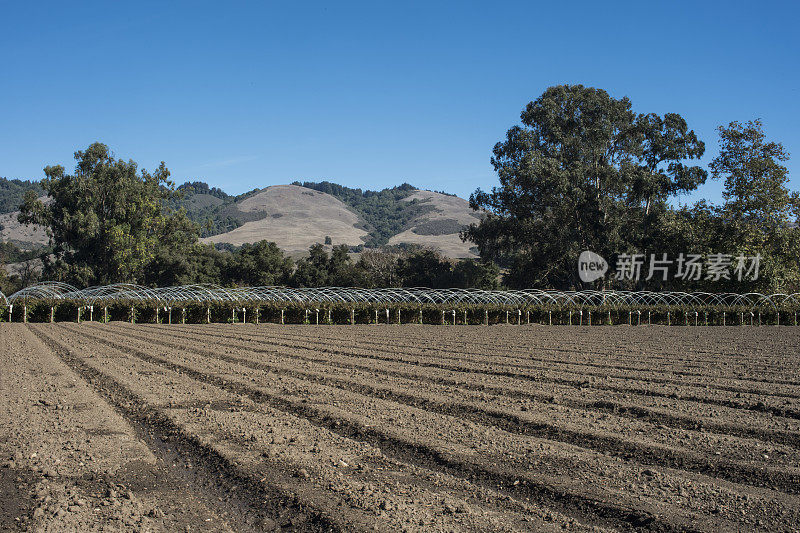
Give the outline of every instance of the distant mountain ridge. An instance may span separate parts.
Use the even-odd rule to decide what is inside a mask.
[[[225,243],[236,246],[265,239],[276,242],[281,248],[291,253],[305,253],[310,245],[317,243],[345,244],[356,250],[385,245],[417,245],[437,249],[447,256],[455,258],[478,257],[469,243],[462,242],[458,234],[466,226],[481,219],[479,215],[471,210],[467,201],[459,197],[438,192],[420,190],[407,183],[378,191],[355,189],[324,181],[320,182],[295,182],[290,185],[278,185],[251,192],[214,208],[214,213],[226,213],[236,228],[223,233],[208,234],[202,241],[217,244]],[[191,203],[198,200],[184,197],[184,201],[188,212]],[[196,214],[189,214],[196,220]]]
[[[177,186],[182,195],[170,202],[171,208],[185,208],[188,217],[200,225],[202,242],[237,246],[262,240],[273,241],[286,251],[295,254],[305,253],[313,243],[345,244],[355,250],[386,245],[418,245],[436,248],[449,257],[477,257],[470,244],[461,242],[459,233],[463,227],[480,219],[480,215],[470,210],[467,200],[445,193],[421,190],[407,183],[377,191],[350,188],[327,181],[317,182],[295,182],[289,185],[276,185],[233,196],[200,180]],[[0,242],[13,242],[25,248],[47,245],[47,236],[41,228],[20,225],[16,220],[18,207],[26,190],[32,189],[41,193],[38,183],[0,179]]]

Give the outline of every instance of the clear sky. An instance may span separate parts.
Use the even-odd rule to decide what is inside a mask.
[[[707,144],[707,163],[717,151],[716,125],[761,117],[769,137],[782,142],[795,157],[789,163],[793,188],[800,189],[799,37],[800,5],[797,1],[609,2],[586,2],[196,2],[0,2],[0,176],[41,179],[44,165],[59,163],[73,169],[72,153],[97,140],[108,144],[116,154],[151,169],[164,159],[177,183],[198,178],[232,193],[295,180],[329,180],[353,187],[376,189],[405,182],[467,196],[478,187],[488,189],[497,182],[489,161],[492,147],[519,118],[520,110],[550,85],[580,83],[605,89],[614,97],[629,96],[636,112],[679,112]],[[720,184],[710,184],[697,195],[719,200]]]

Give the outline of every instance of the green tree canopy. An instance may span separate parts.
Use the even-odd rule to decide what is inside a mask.
[[[760,119],[743,124],[735,121],[724,127],[719,127],[720,143],[720,153],[710,164],[713,177],[724,179],[724,213],[727,220],[733,222],[746,222],[763,229],[768,229],[784,227],[791,221],[795,221],[800,213],[800,197],[797,192],[790,192],[787,186],[789,182],[788,169],[781,163],[789,160],[789,154],[780,143],[768,141]]]
[[[724,179],[723,205],[716,210],[717,221],[716,231],[708,231],[707,235],[714,236],[725,252],[751,256],[760,255],[762,259],[760,278],[757,284],[742,286],[732,279],[727,290],[760,290],[771,292],[800,290],[800,267],[797,260],[800,255],[800,231],[797,226],[800,209],[800,195],[788,189],[788,170],[782,163],[789,159],[789,154],[780,143],[767,140],[761,120],[746,123],[732,122],[726,127],[719,127],[720,153],[710,164],[713,177]]]
[[[244,244],[240,249],[233,253],[229,263],[228,271],[226,276],[228,283],[232,283],[247,286],[267,286],[284,285],[288,283],[293,270],[293,262],[291,258],[286,256],[274,242],[261,241],[254,244]]]
[[[301,259],[297,262],[297,266],[292,278],[292,285],[298,287],[315,287],[328,285],[328,269],[329,257],[322,244],[317,243],[311,246],[309,250],[309,256]]]
[[[679,115],[635,115],[627,98],[615,99],[603,90],[576,85],[550,87],[535,101],[528,104],[521,115],[521,124],[508,130],[505,140],[496,144],[492,161],[501,185],[488,193],[479,189],[469,198],[472,208],[486,210],[487,214],[479,224],[472,224],[461,236],[477,245],[483,259],[496,261],[509,269],[504,281],[511,287],[531,287],[570,288],[579,286],[576,265],[579,252],[589,249],[607,257],[640,246],[659,226],[659,215],[664,209],[653,209],[676,193],[690,191],[705,181],[706,173],[699,167],[686,165],[684,160],[700,157],[705,148]]]
[[[341,286],[351,286],[359,284],[360,277],[349,255],[347,245],[338,245],[333,247],[329,256],[322,244],[318,243],[309,248],[309,256],[301,259],[297,262],[297,266],[291,278],[291,285],[298,287]]]
[[[48,203],[40,202],[33,191],[28,192],[21,207],[20,222],[45,226],[51,238],[56,259],[45,267],[49,277],[72,282],[82,286],[120,282],[144,283],[146,269],[161,251],[166,249],[176,253],[186,253],[197,241],[197,227],[187,220],[183,212],[176,212],[165,207],[167,201],[174,193],[174,186],[169,180],[169,172],[163,162],[152,174],[138,167],[135,162],[115,158],[106,145],[95,142],[85,150],[74,153],[77,163],[73,174],[68,174],[61,165],[45,167],[41,187],[50,199]]]
[[[400,257],[398,263],[398,272],[401,277],[403,286],[413,287],[446,288],[452,286],[452,264],[435,251],[423,249]]]

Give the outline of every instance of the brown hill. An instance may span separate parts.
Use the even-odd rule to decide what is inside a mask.
[[[330,195],[299,186],[291,185],[276,185],[264,189],[258,193],[243,200],[236,205],[243,213],[263,215],[260,219],[248,222],[229,232],[202,239],[206,243],[226,243],[238,245],[266,240],[272,241],[290,254],[307,251],[310,246],[316,243],[324,243],[326,236],[330,236],[334,244],[344,244],[355,246],[364,243],[363,239],[367,234],[358,216],[350,210],[339,200]]]
[[[237,245],[265,240],[274,241],[281,248],[293,255],[306,252],[311,245],[324,242],[326,236],[330,236],[334,244],[344,244],[356,246],[365,242],[368,236],[367,225],[354,211],[334,196],[308,188],[294,185],[277,185],[269,187],[237,203],[237,209],[251,217],[255,214],[259,216],[258,220],[247,222],[240,227],[228,232],[202,239],[206,243],[226,243]],[[401,232],[389,239],[389,245],[414,244],[439,250],[443,255],[453,258],[467,258],[478,257],[471,249],[472,244],[460,241],[459,234],[463,227],[481,219],[470,209],[467,201],[459,197],[423,190],[417,190],[401,201],[409,203],[415,200],[426,207],[421,214],[411,219]]]
[[[368,240],[370,227],[354,210],[333,195],[296,185],[274,185],[230,204],[230,212],[246,222],[234,230],[201,239],[204,243],[226,243],[238,246],[263,240],[272,241],[289,254],[295,256],[306,253],[314,243],[324,243],[326,237],[331,237],[333,244],[360,245]],[[415,211],[422,212],[405,223],[401,232],[389,238],[389,245],[414,244],[439,250],[443,255],[453,258],[478,257],[470,249],[472,244],[460,241],[459,234],[463,227],[479,220],[480,216],[470,209],[467,201],[459,197],[423,190],[417,190],[400,201],[410,204],[414,201],[427,208]],[[48,238],[42,227],[21,225],[17,220],[18,211],[0,215],[0,241],[10,241],[26,249],[47,244]],[[190,196],[187,208],[219,205],[224,201],[207,194]]]
[[[17,220],[20,211],[13,212],[0,215],[0,242],[11,242],[23,249],[30,249],[40,247],[48,244],[49,240],[44,229],[40,226],[20,224]]]
[[[403,243],[416,244],[437,249],[444,255],[453,258],[474,258],[478,255],[470,250],[472,243],[462,242],[459,236],[460,231],[465,227],[480,220],[480,215],[471,210],[467,201],[459,197],[423,190],[418,190],[403,200],[409,202],[415,200],[433,206],[432,209],[413,219],[408,225],[408,229],[394,236],[389,240],[389,244],[399,244]]]

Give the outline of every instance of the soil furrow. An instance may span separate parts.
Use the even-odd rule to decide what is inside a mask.
[[[0,419],[0,498],[12,511],[0,513],[1,524],[16,516],[41,529],[86,529],[95,515],[103,528],[123,523],[142,530],[248,530],[517,531],[521,530],[794,531],[800,520],[800,358],[800,328],[565,327],[372,325],[74,324],[0,324],[0,414],[12,421],[7,431]],[[115,463],[142,469],[148,480],[113,473]],[[120,506],[108,495],[129,487],[134,495]],[[102,480],[70,479],[69,473],[90,471],[106,476]],[[51,503],[37,495],[50,483]],[[25,489],[36,498],[25,504]],[[39,474],[43,466],[59,474]]]
[[[756,394],[763,397],[785,398],[792,400],[800,400],[800,394],[794,391],[800,382],[786,380],[787,391],[775,390],[774,382],[771,390],[762,390],[758,388],[746,388],[715,383],[711,381],[715,376],[706,376],[707,382],[691,382],[680,380],[641,376],[634,372],[630,374],[619,374],[581,370],[581,375],[607,380],[634,381],[658,386],[666,384],[687,389],[715,390],[748,395]],[[523,371],[528,370],[564,374],[569,374],[568,370],[554,371],[547,365],[499,364],[492,355],[491,361],[473,361],[461,354],[450,356],[443,355],[436,350],[436,359],[453,361],[455,366],[472,369],[477,372],[485,371],[485,366],[511,369],[503,371],[508,375],[531,376],[532,374]],[[321,351],[330,351],[330,343],[310,340],[297,343],[279,342],[282,338],[278,335],[272,335],[265,339],[268,343],[279,344],[288,348],[306,347]],[[376,358],[375,352],[391,354],[387,360],[392,360],[391,356],[400,353],[410,362],[430,357],[430,349],[427,354],[410,353],[383,346],[370,349],[370,353]],[[800,419],[800,410],[784,407],[774,407],[777,416],[788,416]],[[587,365],[560,362],[561,365],[568,365],[573,371]],[[218,336],[239,339],[243,337],[214,332]],[[239,330],[239,334],[250,335],[251,332]],[[352,353],[359,353],[352,349]],[[465,360],[469,360],[469,367]],[[251,340],[263,340],[257,338]]]
[[[470,352],[464,352],[464,344],[449,341],[431,332],[430,326],[413,326],[420,342],[416,343],[404,342],[402,337],[390,333],[397,330],[392,326],[356,326],[356,328],[370,328],[370,334],[366,339],[338,334],[342,329],[323,326],[312,326],[315,334],[311,340],[326,341],[343,341],[354,347],[384,348],[388,343],[402,350],[418,350],[435,342],[437,352],[482,358],[486,353],[499,351],[519,360],[528,360],[533,352],[540,350],[550,353],[563,354],[576,359],[567,361],[563,358],[546,358],[542,362],[590,364],[604,367],[606,363],[598,363],[596,359],[630,361],[641,364],[644,358],[649,365],[663,360],[671,370],[677,363],[688,360],[679,352],[664,354],[667,346],[657,352],[643,352],[637,356],[630,355],[630,346],[620,346],[610,352],[606,336],[602,344],[591,341],[597,341],[587,334],[587,344],[593,347],[587,351],[585,347],[564,348],[562,343],[549,336],[550,328],[533,328],[536,336],[533,343],[525,345],[509,345],[506,335],[518,332],[515,328],[500,328],[500,335],[495,335],[494,342],[486,343],[482,340],[470,338]],[[697,358],[695,349],[688,363],[705,371],[698,375],[704,378],[710,368],[720,372],[735,368],[760,371],[758,376],[730,376],[739,379],[758,382],[766,380],[763,376],[770,373],[769,369],[773,367],[775,375],[786,376],[788,372],[800,369],[796,362],[788,358],[776,364],[774,354],[764,358],[772,363],[766,366],[754,364],[753,357],[742,354],[740,358],[731,353],[730,346],[722,345],[719,352],[707,351],[711,357],[707,359]],[[295,335],[280,327],[278,337],[288,340],[308,340],[309,336]],[[217,332],[225,331],[231,325],[211,324],[207,325],[187,325]],[[795,380],[777,379],[776,384],[796,384]],[[484,328],[488,337],[498,328]],[[577,327],[566,331],[581,332]],[[650,333],[664,333],[657,328]],[[601,330],[592,333],[603,334],[606,330]],[[264,324],[268,329],[275,324]],[[276,334],[276,329],[270,329],[272,334]],[[737,366],[733,366],[741,358]],[[778,351],[784,348],[776,347]],[[719,358],[724,353],[724,359]]]
[[[365,363],[372,358],[337,354],[326,355],[327,352],[312,352],[305,349],[291,350],[281,347],[274,349],[257,348],[245,342],[249,351],[259,354],[277,355],[295,360],[333,365],[344,369],[355,368],[396,377],[423,380],[433,383],[486,392],[503,396],[602,412],[650,422],[658,425],[688,430],[701,430],[726,435],[757,439],[800,448],[800,433],[787,422],[785,430],[774,428],[777,418],[765,419],[772,427],[766,427],[757,420],[738,415],[727,417],[735,421],[730,423],[719,422],[719,413],[702,416],[696,410],[690,409],[691,414],[681,415],[682,407],[673,405],[653,407],[642,404],[648,397],[630,398],[627,392],[615,395],[597,393],[595,400],[586,397],[592,390],[586,388],[553,384],[544,390],[538,382],[519,381],[501,376],[485,376],[480,379],[471,372],[460,370],[447,370],[428,368],[426,373],[420,373],[415,366],[400,362],[387,361],[380,365]],[[198,334],[205,343],[217,337]],[[337,361],[331,355],[338,355],[347,361]],[[174,329],[171,337],[182,338]],[[213,341],[228,346],[235,344]],[[669,398],[670,403],[680,402]],[[306,351],[310,355],[299,355]],[[110,327],[128,327],[122,325]],[[494,386],[490,382],[498,382]],[[393,369],[399,366],[400,370]]]
[[[773,373],[779,376],[785,376],[787,369],[785,365],[775,365],[773,372],[759,366],[760,373],[759,377],[749,376],[743,377],[732,374],[730,362],[726,360],[724,365],[720,365],[719,355],[703,364],[694,364],[689,366],[702,370],[702,372],[681,371],[674,358],[656,357],[648,356],[648,365],[637,365],[618,363],[596,362],[597,359],[609,360],[617,357],[606,352],[589,352],[578,350],[569,350],[552,346],[542,347],[532,346],[521,349],[474,343],[470,343],[471,351],[464,351],[464,345],[439,343],[436,350],[440,354],[449,354],[459,360],[466,356],[479,359],[485,357],[486,350],[497,351],[499,347],[503,353],[496,356],[497,360],[519,360],[561,365],[579,365],[602,369],[610,369],[638,372],[656,372],[689,377],[730,379],[747,383],[762,383],[770,385],[786,385],[795,386],[799,383],[795,380],[783,379],[769,379],[763,376]],[[398,337],[376,335],[367,340],[347,343],[355,348],[382,349],[390,342],[396,349],[419,351],[421,344],[413,344],[398,342]],[[579,357],[567,359],[551,357],[543,357],[537,354],[538,349],[551,353],[563,353]],[[306,341],[308,338],[284,333],[276,338]],[[732,375],[709,374],[710,369],[728,372]],[[662,359],[668,363],[662,367],[654,366],[655,360]],[[340,337],[327,337],[331,340],[345,340]],[[753,368],[753,364],[744,364],[742,368]],[[225,328],[215,328],[219,324],[214,324],[216,333]],[[623,357],[623,361],[632,358],[628,355]],[[319,344],[324,340],[318,336]],[[474,348],[484,348],[483,352]]]
[[[774,416],[800,420],[800,412],[776,405],[769,405],[759,397],[750,403],[717,396],[711,397],[711,393],[706,391],[709,396],[698,396],[690,394],[679,394],[679,391],[665,391],[636,387],[633,379],[633,386],[628,387],[590,381],[583,378],[539,374],[535,375],[498,370],[493,370],[490,366],[476,368],[470,365],[445,364],[430,360],[432,357],[405,357],[403,353],[394,352],[396,357],[354,352],[348,349],[336,348],[327,345],[315,348],[315,352],[320,353],[401,364],[419,368],[440,370],[465,374],[490,376],[520,380],[533,384],[550,383],[571,388],[608,391],[624,395],[631,394],[645,397],[660,398],[752,411],[758,413],[768,413]],[[262,346],[276,346],[282,349],[290,349],[309,350],[301,345],[276,342],[270,338],[265,338],[254,351],[270,352]],[[224,338],[234,341],[239,341],[239,337],[228,334],[211,336]],[[796,434],[783,442],[797,442]],[[172,330],[172,336],[181,337],[177,330]],[[605,400],[603,400],[598,406],[605,406]]]
[[[225,388],[269,402],[278,402],[274,405],[291,413],[301,415],[331,428],[344,431],[353,439],[375,439],[384,448],[389,446],[403,454],[413,453],[418,461],[434,461],[431,467],[438,465],[440,469],[453,469],[468,478],[478,479],[486,483],[501,483],[507,486],[513,480],[517,482],[515,493],[536,497],[543,497],[542,490],[552,491],[556,483],[541,486],[542,473],[533,477],[520,473],[517,466],[512,472],[501,466],[505,460],[497,466],[478,460],[474,457],[466,458],[454,453],[449,447],[445,452],[405,437],[398,438],[374,425],[356,421],[344,414],[332,415],[329,410],[319,408],[320,403],[307,403],[299,398],[271,392],[263,388],[241,383],[241,378],[227,371],[223,373],[202,371],[183,363],[174,362],[172,357],[165,359],[147,354],[131,347],[120,345],[126,352],[164,365],[176,371],[185,372],[195,378]],[[594,511],[606,513],[613,511],[617,520],[623,519],[630,524],[630,515],[619,516],[620,509],[615,506],[609,507],[609,499],[594,497],[587,501],[602,502],[602,507]],[[560,492],[560,502],[566,496],[574,506],[575,494]],[[681,514],[674,509],[668,513],[676,518]],[[322,390],[306,388],[307,393]],[[587,500],[584,495],[580,500],[585,504]],[[649,520],[656,521],[651,512]],[[352,414],[358,408],[349,410]],[[529,493],[535,487],[534,495]],[[634,520],[640,520],[640,513]],[[106,341],[113,345],[114,341]],[[339,400],[331,400],[335,404]],[[645,506],[640,502],[639,507]]]
[[[246,397],[249,400],[251,397],[238,391],[224,380],[198,380],[198,376],[193,372],[158,358],[152,358],[146,354],[134,351],[122,345],[116,347],[107,343],[96,344],[97,347],[108,353],[114,352],[124,355],[149,367],[166,370],[161,379],[168,379],[170,375],[179,376],[182,381],[192,381],[196,386],[194,388],[198,390],[203,389],[208,394],[214,395],[213,391],[225,391],[224,394],[234,397]],[[540,516],[550,517],[547,520],[554,521],[556,526],[560,520],[568,524],[570,520],[573,520],[572,525],[578,526],[574,519],[567,519],[557,512],[548,511],[534,513],[529,502],[504,501],[504,500],[495,501],[497,496],[487,492],[480,501],[492,501],[496,509],[495,515],[501,516],[498,511],[506,507],[517,510],[515,512],[525,511],[525,516],[506,516],[504,521],[497,522],[496,527],[488,527],[490,525],[484,522],[484,511],[480,511],[476,519],[483,525],[470,527],[467,519],[471,517],[472,510],[458,511],[458,514],[452,516],[461,523],[460,529],[472,529],[477,531],[487,530],[487,529],[508,529],[504,524],[507,523],[510,525],[512,517],[514,520],[512,529],[533,527],[535,530],[544,527],[543,522],[538,527],[535,520],[531,526],[525,526],[524,519],[528,517],[532,518],[538,514]],[[469,481],[461,479],[453,482],[458,484],[443,483],[441,468],[434,475],[436,476],[436,484],[431,487],[437,490],[449,489],[448,494],[456,495],[463,489],[457,486],[464,483],[471,484]],[[72,328],[61,328],[66,334],[68,343],[80,342],[78,335],[87,335],[79,327],[76,331],[70,331]],[[238,439],[243,448],[251,448],[253,444],[250,437],[236,437],[226,434],[222,439],[228,441],[232,439]],[[352,470],[352,467],[345,467],[348,471],[344,473],[347,475],[347,483],[351,483],[350,478],[355,478],[360,470]],[[270,457],[280,457],[281,450],[274,450],[277,446],[268,446],[265,453],[269,453]],[[297,438],[302,438],[302,440],[313,441],[315,439],[306,433],[301,431]],[[381,464],[383,460],[377,460],[375,471],[376,473],[386,469],[386,465]],[[444,496],[443,500],[452,500],[457,508],[462,505],[453,496]],[[329,512],[335,514],[340,507],[340,505],[327,506]],[[316,424],[316,426],[322,428],[323,433],[328,433],[329,431],[324,424]],[[291,418],[295,418],[290,412],[278,408],[277,412],[288,414]],[[270,410],[274,407],[263,401],[258,402],[259,405],[267,405]],[[367,444],[367,449],[380,450],[381,449]],[[402,464],[394,463],[392,469],[397,469]],[[406,478],[411,475],[409,472],[404,472],[402,478]],[[335,483],[344,483],[346,481],[340,477]],[[421,479],[416,480],[417,484],[425,484],[425,481]],[[340,432],[330,431],[330,434],[340,436]],[[448,527],[445,523],[444,530],[452,529],[452,525]],[[344,439],[351,443],[351,439],[345,435]],[[362,478],[371,472],[368,470],[367,473],[361,474]],[[382,510],[379,515],[382,517],[386,514]],[[314,468],[316,471],[317,467],[309,467],[310,472]],[[489,483],[488,488],[491,491],[493,487]],[[445,520],[447,519],[446,515],[439,518]],[[172,382],[173,387],[177,386],[176,382]],[[398,507],[395,505],[389,507],[390,509]],[[124,367],[130,367],[130,364],[125,364]],[[338,471],[343,468],[333,468]],[[472,504],[481,506],[482,503]],[[375,459],[371,459],[370,462],[375,462]],[[427,509],[430,504],[428,503],[425,508]],[[388,478],[391,484],[391,476]],[[333,489],[333,485],[327,485]],[[378,504],[375,504],[375,508],[378,508]],[[353,461],[358,461],[358,459],[353,459]],[[303,483],[302,479],[298,482]],[[167,403],[169,406],[172,402]],[[304,417],[300,418],[306,420]]]
[[[197,478],[191,490],[194,496],[206,494],[206,499],[223,500],[229,505],[232,500],[238,504],[233,515],[235,530],[261,530],[266,523],[292,524],[295,528],[305,531],[327,531],[343,529],[331,519],[297,501],[293,495],[277,490],[269,491],[248,472],[241,470],[193,435],[187,434],[170,419],[156,410],[149,407],[134,393],[120,385],[74,355],[72,350],[39,329],[32,329],[33,333],[55,353],[67,365],[84,379],[136,428],[138,433],[150,440],[157,454],[161,448],[171,445],[182,456],[191,458]]]
[[[683,530],[685,524],[670,525],[657,521],[654,514],[606,501],[601,498],[589,498],[558,489],[556,484],[544,485],[536,479],[526,478],[519,473],[507,469],[463,461],[455,454],[447,453],[419,442],[406,442],[395,437],[379,428],[357,423],[346,418],[334,417],[300,401],[293,401],[284,396],[250,388],[227,379],[197,371],[190,367],[147,354],[131,347],[105,340],[107,344],[149,362],[189,376],[195,379],[251,398],[255,401],[268,404],[272,407],[302,417],[348,438],[365,441],[400,460],[421,465],[429,469],[446,471],[452,475],[493,487],[501,487],[515,498],[532,500],[569,514],[589,523],[597,523],[622,529]]]
[[[639,443],[609,434],[601,434],[573,429],[544,421],[534,421],[525,418],[523,414],[505,410],[482,408],[476,403],[454,401],[444,402],[439,400],[448,394],[441,390],[438,395],[402,392],[410,387],[381,387],[361,381],[333,377],[324,368],[317,372],[305,371],[289,365],[271,364],[246,358],[217,353],[211,350],[193,347],[188,350],[194,353],[241,365],[336,387],[358,393],[382,398],[445,415],[459,416],[479,424],[494,426],[509,432],[562,442],[632,460],[642,464],[655,465],[694,472],[738,483],[777,489],[789,493],[797,493],[800,489],[800,475],[779,470],[709,456],[660,445]],[[161,344],[184,350],[182,345],[161,340]],[[149,341],[145,338],[124,332],[127,338]]]

